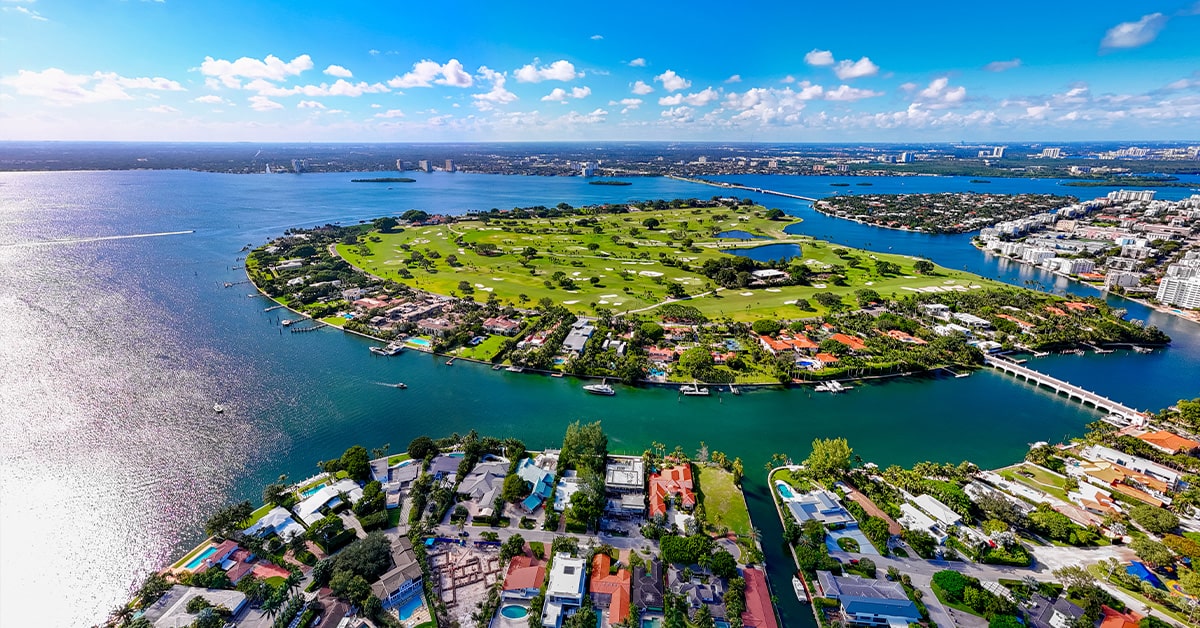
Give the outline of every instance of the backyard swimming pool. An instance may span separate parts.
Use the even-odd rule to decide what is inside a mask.
[[[432,345],[428,340],[421,338],[410,338],[406,341],[410,344],[422,347],[428,347]]]
[[[511,619],[521,619],[527,617],[529,613],[525,607],[510,604],[501,607],[500,612],[502,616]]]
[[[397,609],[401,621],[404,621],[410,618],[423,604],[423,599],[421,595],[417,595],[406,602]]]
[[[316,485],[302,491],[302,494],[304,497],[308,497],[314,494],[323,488],[326,484],[322,483],[317,485]]]
[[[779,493],[784,499],[790,500],[794,498],[794,494],[789,486],[781,482],[777,482],[776,486]]]
[[[193,570],[200,566],[203,562],[206,559],[216,552],[216,546],[210,546],[186,564],[185,568],[189,570]]]

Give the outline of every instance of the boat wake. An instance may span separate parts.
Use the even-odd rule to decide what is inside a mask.
[[[195,232],[193,230],[179,231],[107,236],[101,236],[86,238],[73,238],[17,243],[0,244],[0,247],[14,248],[27,247],[46,246],[62,244],[72,244],[116,240],[144,238],[191,234]]]

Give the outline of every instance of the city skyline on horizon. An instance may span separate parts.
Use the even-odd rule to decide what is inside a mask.
[[[583,20],[565,21],[554,4],[543,10],[477,5],[461,12],[413,11],[394,22],[372,4],[261,3],[245,6],[221,0],[199,7],[171,1],[109,1],[100,12],[88,3],[47,0],[0,0],[6,54],[0,61],[0,140],[337,143],[627,142],[631,141],[830,144],[1182,141],[1200,134],[1200,64],[1189,43],[1200,39],[1200,2],[1153,2],[1133,10],[1115,2],[1096,3],[1085,15],[1064,7],[1023,4],[998,15],[959,5],[868,7],[872,19],[830,31],[847,17],[836,7],[781,7],[768,11],[729,12],[715,2],[682,12],[656,6],[607,7]]]

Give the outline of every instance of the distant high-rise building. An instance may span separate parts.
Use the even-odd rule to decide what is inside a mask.
[[[1185,308],[1196,309],[1200,308],[1200,277],[1179,278],[1167,276],[1162,279],[1156,295],[1157,300],[1166,305],[1172,305]]]
[[[293,172],[300,173],[305,171],[305,165],[303,160],[293,159],[292,158],[291,163]]]
[[[429,173],[433,171],[432,162],[429,160],[419,160],[418,165],[418,170]]]
[[[1004,157],[1005,152],[1006,148],[1005,146],[999,146],[993,148],[991,157],[999,159]]]
[[[910,163],[913,159],[913,154],[910,152],[901,152],[898,156],[896,160],[899,163]]]
[[[456,165],[452,159],[446,159],[445,162],[444,171],[453,173],[457,171]]]
[[[708,160],[706,156],[700,156],[697,160],[698,163],[707,163]]]
[[[405,170],[404,161],[401,159],[396,159],[395,164],[395,166],[398,171],[402,171]]]
[[[1111,192],[1106,195],[1109,200],[1120,201],[1152,201],[1156,193],[1154,190],[1123,190]]]
[[[1062,158],[1061,148],[1044,148],[1039,156],[1042,158],[1054,159],[1058,159]]]
[[[581,176],[586,177],[592,177],[595,173],[595,169],[593,165],[589,162],[584,162],[581,167]]]

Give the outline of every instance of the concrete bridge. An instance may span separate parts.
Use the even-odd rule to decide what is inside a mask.
[[[1059,394],[1064,394],[1070,399],[1111,413],[1120,415],[1130,420],[1148,415],[1142,412],[1096,393],[1089,391],[1067,382],[1023,366],[1003,358],[989,355],[984,358],[985,364],[996,369],[1014,376],[1048,388]]]
[[[814,202],[819,199],[794,194],[728,182],[717,182],[699,178],[678,176],[679,175],[664,175],[668,178],[694,183],[728,189],[743,190],[762,194],[779,196]]]

